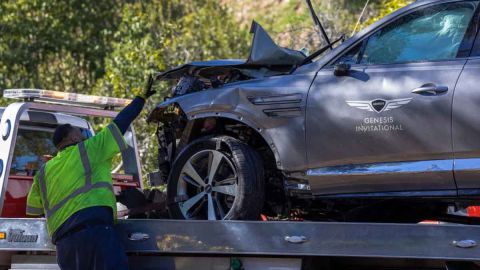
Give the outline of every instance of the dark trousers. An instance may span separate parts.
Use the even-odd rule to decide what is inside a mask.
[[[57,254],[57,262],[62,270],[128,270],[128,260],[123,247],[116,233],[112,227],[108,225],[96,225],[94,226],[89,226],[77,232],[71,234],[60,239],[56,242]]]

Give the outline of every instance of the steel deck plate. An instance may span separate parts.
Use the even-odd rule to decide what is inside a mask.
[[[277,222],[231,221],[190,221],[168,220],[119,220],[117,230],[129,252],[155,254],[212,255],[279,256],[301,257],[306,256],[339,257],[400,258],[480,261],[480,247],[461,248],[454,246],[453,241],[472,240],[480,243],[480,226],[454,225],[379,224],[363,223]],[[0,232],[7,232],[7,238],[0,241],[0,250],[18,251],[22,250],[55,251],[48,238],[44,219],[0,219]],[[38,242],[8,242],[9,236],[13,229],[26,235],[38,235]],[[306,236],[306,241],[302,243],[290,243],[285,240],[285,236]]]
[[[119,223],[117,229],[130,251],[154,253],[197,254],[283,256],[328,256],[351,257],[405,258],[459,260],[480,260],[480,247],[460,248],[453,245],[453,241],[470,240],[480,241],[480,226],[450,225],[384,224],[352,223],[281,222],[225,221],[221,222],[199,221],[152,220],[127,220]],[[150,236],[146,241],[130,241],[127,236],[135,232],[144,233]],[[296,244],[285,241],[285,236],[306,236],[306,242]]]

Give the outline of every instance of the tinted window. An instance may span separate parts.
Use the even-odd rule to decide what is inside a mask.
[[[22,175],[33,175],[45,163],[44,155],[53,155],[56,151],[52,141],[52,132],[35,130],[19,129],[18,132],[11,168],[11,174]]]
[[[475,5],[471,2],[463,2],[438,5],[424,8],[402,17],[378,31],[367,39],[361,52],[356,52],[359,50],[358,46],[354,48],[337,62],[344,62],[351,63],[349,60],[362,64],[382,64],[439,60],[446,60],[456,58],[468,27],[475,10]]]
[[[362,44],[364,43],[361,43],[357,45],[352,49],[351,49],[345,54],[336,61],[336,63],[343,63],[352,65],[355,64],[359,63],[360,59]]]

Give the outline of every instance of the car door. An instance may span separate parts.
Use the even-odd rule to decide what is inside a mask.
[[[458,192],[460,196],[476,196],[480,195],[480,119],[480,86],[479,82],[480,68],[480,36],[478,36],[471,54],[463,70],[458,82],[455,92],[453,103],[453,121],[452,125],[453,129],[453,144],[455,159],[454,168],[455,178],[458,188]],[[476,23],[480,26],[478,18]]]
[[[418,7],[380,26],[320,70],[309,92],[306,125],[307,156],[309,168],[307,174],[312,192],[316,195],[339,195],[363,193],[384,196],[387,191],[391,195],[456,195],[456,188],[453,176],[453,163],[451,122],[453,93],[458,78],[466,61],[464,57],[465,52],[470,50],[472,41],[467,38],[472,30],[470,25],[476,9],[477,1],[444,1]],[[341,76],[334,74],[335,64],[350,63],[351,69]]]

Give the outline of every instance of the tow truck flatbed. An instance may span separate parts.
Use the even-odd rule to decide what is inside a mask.
[[[461,264],[461,268],[442,268],[446,269],[478,269],[464,264],[480,262],[480,249],[476,244],[480,239],[480,226],[466,225],[385,224],[360,223],[286,222],[224,221],[138,220],[119,220],[117,230],[130,256],[134,261],[146,263],[157,257],[175,259],[186,257],[216,258],[220,257],[235,258],[239,260],[257,258],[274,265],[281,258],[289,258],[284,264],[291,264],[292,260],[298,260],[303,265],[311,259],[350,261],[354,265],[360,261],[364,263],[371,261],[376,268],[387,263],[413,261],[425,265],[434,263],[445,264]],[[46,232],[46,224],[44,219],[0,219],[0,231],[6,234],[6,238],[0,241],[0,251],[9,252],[27,251],[42,254],[53,254],[55,249]],[[287,241],[288,237],[304,240],[297,243]],[[422,268],[393,268],[397,269],[424,269]],[[305,267],[297,269],[316,269]],[[354,269],[369,269],[367,268],[350,268]],[[173,267],[172,269],[186,269]],[[138,269],[144,269],[137,265]]]
[[[480,248],[476,246],[460,248],[458,242],[468,240],[476,242],[480,240],[480,226],[466,225],[385,224],[369,223],[303,222],[213,221],[147,220],[131,220],[118,221],[117,230],[128,252],[139,254],[151,254],[227,256],[276,256],[305,257],[314,256],[390,258],[425,259],[480,261]],[[0,251],[41,251],[50,252],[56,250],[47,236],[45,219],[0,219],[0,232],[6,232],[6,238],[0,241]],[[305,240],[298,243],[289,242],[285,239],[292,236],[305,237]],[[27,239],[38,239],[33,242]]]
[[[195,221],[150,219],[146,220],[124,219],[119,221],[116,229],[126,247],[132,269],[280,269],[284,270],[291,269],[323,269],[327,270],[352,269],[430,269],[465,270],[480,269],[480,248],[476,245],[480,239],[480,226],[472,225],[377,224],[367,223],[339,223],[272,221],[263,222],[251,221]],[[55,247],[51,242],[46,230],[45,218],[0,218],[0,269],[59,269],[55,262]],[[99,108],[86,108],[57,104],[42,104],[29,101],[14,103],[7,107],[2,116],[1,122],[0,159],[0,210],[4,200],[21,113],[29,110],[106,117],[114,117],[116,112]],[[139,165],[135,142],[129,155],[134,155],[133,168],[138,171]],[[1,268],[8,264],[11,268]]]

